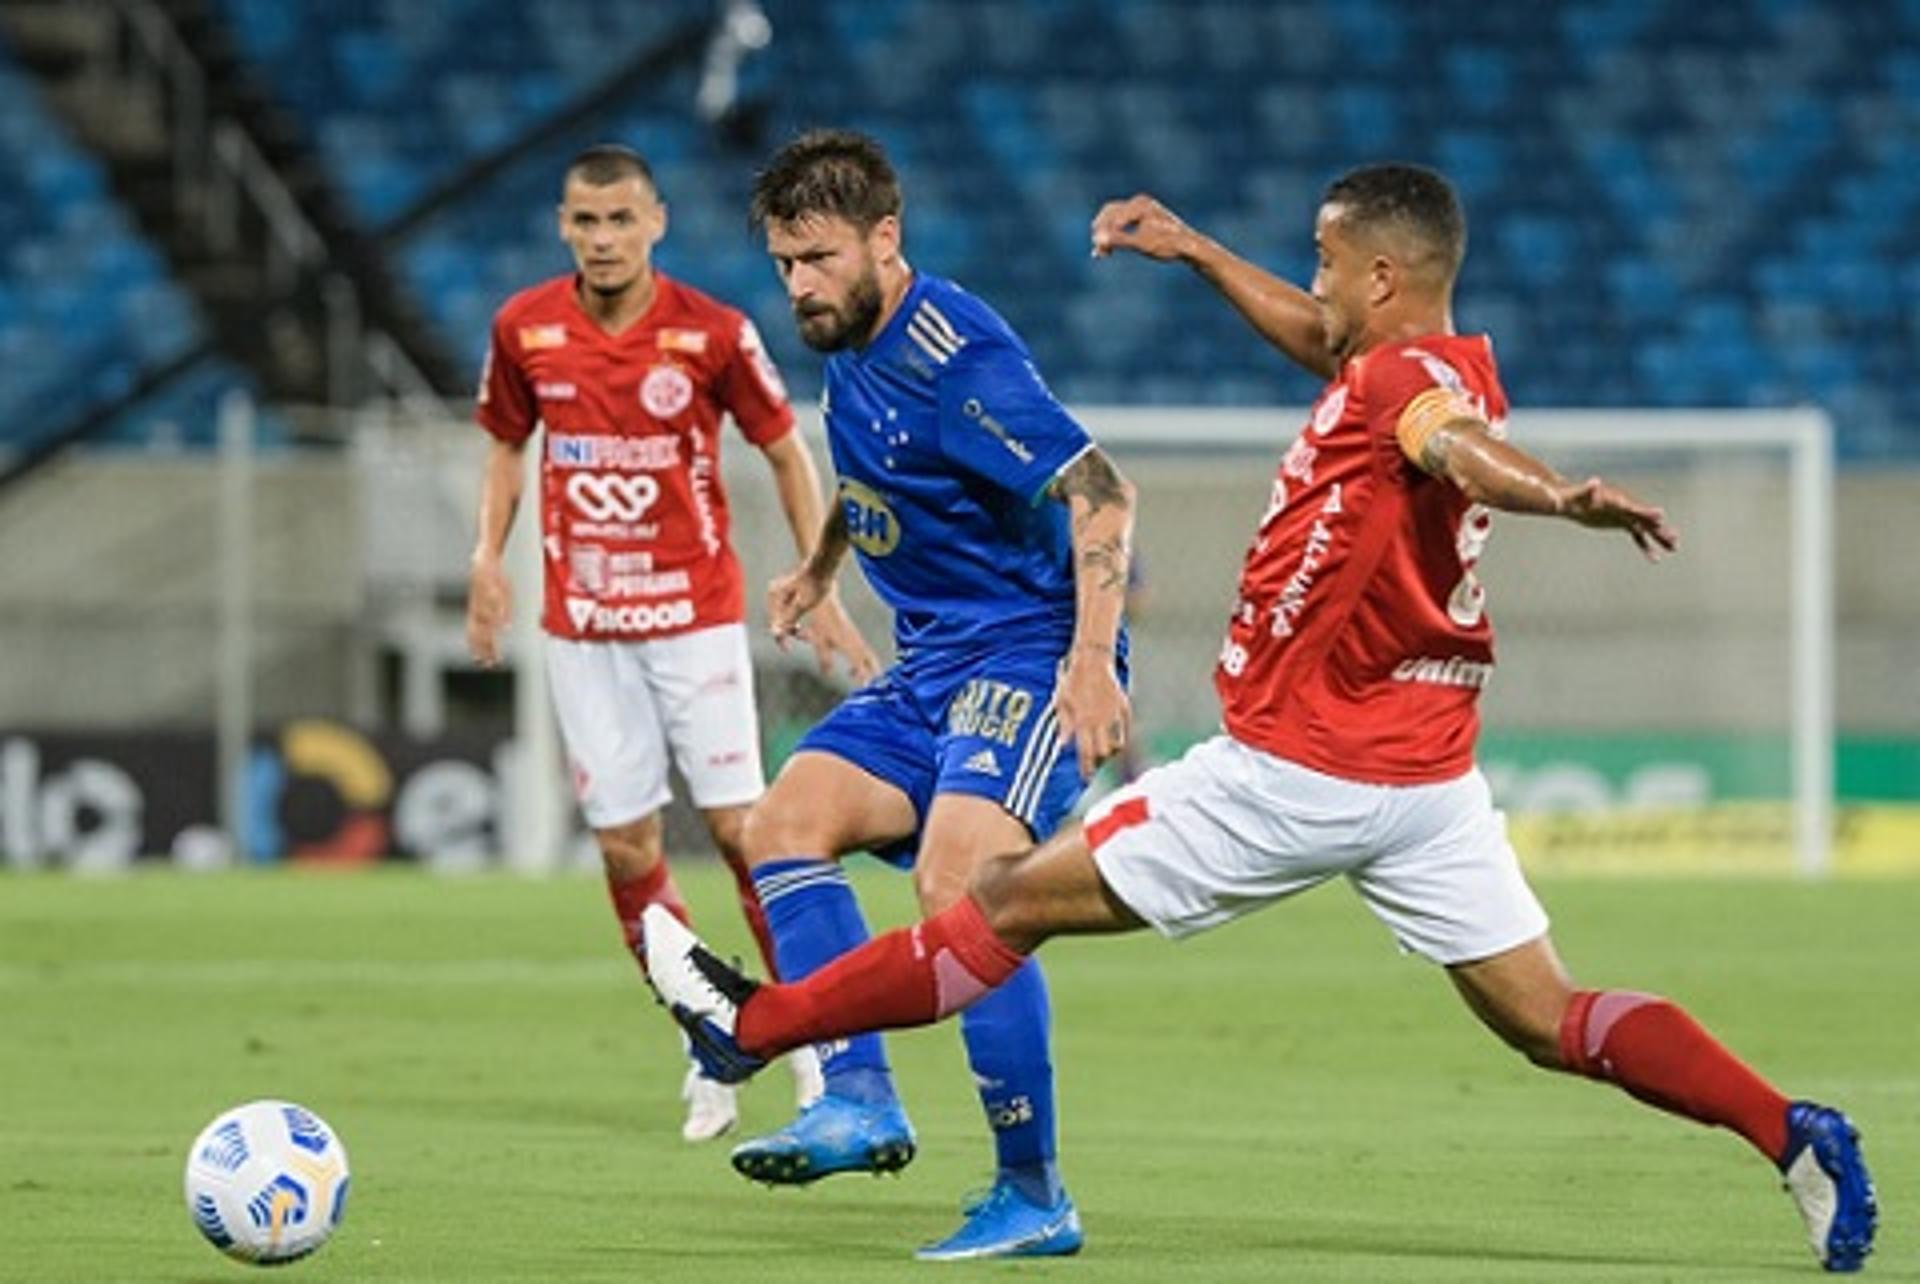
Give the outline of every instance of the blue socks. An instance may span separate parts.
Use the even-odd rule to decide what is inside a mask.
[[[1030,959],[1004,983],[962,1013],[962,1026],[968,1057],[987,1119],[994,1135],[1000,1177],[1012,1183],[1029,1202],[1050,1207],[1063,1195],[1057,1168],[1052,1066],[1049,1053],[1050,1011],[1047,988],[1037,961]]]
[[[868,940],[869,932],[843,870],[837,862],[800,858],[771,861],[752,870],[752,878],[767,919],[781,981],[799,980]],[[877,1034],[865,1034],[817,1046],[827,1093],[869,1104],[887,1104],[896,1099],[881,1039]]]
[[[1050,1043],[1050,1008],[1046,984],[1036,961],[1029,960],[1004,983],[962,1013],[962,1032],[985,1114],[994,1136],[1000,1178],[1009,1182],[1030,1202],[1051,1208],[1063,1195],[1056,1163],[1056,1131]],[[764,910],[782,980],[799,980],[869,939],[869,933],[843,869],[835,862],[801,858],[772,861],[751,871]],[[866,1034],[817,1046],[828,1093],[876,1106],[897,1100],[880,1036]]]

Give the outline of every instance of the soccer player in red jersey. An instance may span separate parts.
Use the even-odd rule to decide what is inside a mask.
[[[602,854],[610,896],[630,948],[638,955],[643,909],[657,903],[684,920],[687,913],[663,858],[661,809],[669,799],[669,750],[738,886],[740,903],[771,971],[772,959],[763,915],[740,854],[746,812],[764,790],[740,566],[731,545],[719,464],[722,418],[727,415],[766,459],[797,549],[805,557],[824,518],[819,479],[778,375],[745,315],[654,269],[650,257],[668,218],[645,159],[621,146],[597,146],[578,155],[565,172],[558,227],[577,269],[513,295],[496,314],[475,416],[492,439],[483,479],[467,617],[468,645],[480,664],[497,665],[510,604],[502,553],[520,498],[527,444],[544,427],[539,469],[547,668],[580,803]],[[682,1135],[697,1141],[724,1133],[737,1118],[733,1090],[690,1069],[682,1091],[690,1107]],[[825,669],[838,654],[861,679],[877,665],[836,600],[805,626]],[[802,1100],[818,1093],[811,1052],[794,1060]]]
[[[648,945],[654,983],[717,1076],[742,1078],[779,1050],[860,1030],[931,1022],[974,1002],[1052,936],[1154,928],[1173,938],[1205,930],[1343,875],[1405,948],[1444,966],[1469,1008],[1497,1035],[1539,1067],[1610,1081],[1650,1105],[1736,1132],[1780,1170],[1827,1270],[1857,1270],[1870,1249],[1878,1213],[1854,1128],[1838,1110],[1785,1097],[1669,1000],[1635,991],[1579,989],[1561,965],[1473,758],[1477,694],[1493,670],[1492,635],[1474,566],[1487,541],[1490,509],[1566,518],[1590,528],[1623,530],[1652,559],[1677,546],[1663,513],[1597,478],[1572,482],[1502,439],[1507,408],[1487,337],[1454,334],[1449,299],[1465,246],[1465,221],[1449,184],[1425,168],[1391,165],[1357,169],[1331,184],[1317,215],[1318,268],[1309,295],[1192,230],[1150,196],[1110,203],[1093,220],[1095,256],[1122,249],[1191,265],[1283,353],[1330,380],[1279,467],[1268,508],[1248,551],[1215,676],[1226,732],[1102,800],[1081,826],[980,867],[964,900],[908,929],[882,936],[795,985],[758,986],[719,963],[684,930],[664,931]]]

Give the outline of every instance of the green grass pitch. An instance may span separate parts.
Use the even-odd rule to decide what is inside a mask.
[[[894,1065],[922,1141],[922,1156],[899,1178],[840,1177],[801,1191],[749,1187],[725,1165],[725,1145],[680,1142],[677,1041],[619,950],[602,891],[591,879],[451,879],[387,870],[372,874],[142,875],[107,881],[31,876],[0,877],[0,1280],[215,1281],[244,1276],[198,1239],[181,1206],[183,1148],[217,1110],[249,1098],[282,1095],[320,1111],[347,1141],[355,1176],[349,1215],[333,1243],[284,1277],[334,1281],[864,1281],[946,1272],[1097,1281],[1767,1281],[1819,1275],[1775,1175],[1736,1138],[1655,1114],[1610,1088],[1532,1071],[1477,1028],[1435,969],[1401,956],[1343,886],[1332,886],[1200,940],[1174,947],[1148,935],[1050,945],[1065,1170],[1088,1229],[1077,1261],[948,1267],[913,1264],[910,1249],[953,1228],[960,1197],[988,1176],[991,1155],[954,1027],[894,1036]],[[1550,881],[1543,886],[1563,955],[1583,982],[1668,992],[1790,1092],[1839,1102],[1862,1125],[1884,1212],[1870,1277],[1920,1280],[1920,883]],[[724,949],[745,952],[746,938],[717,865],[686,861],[680,878],[705,928]],[[869,866],[856,879],[877,926],[910,916],[907,880]],[[791,1081],[778,1069],[745,1091],[744,1126],[769,1129],[790,1113]]]

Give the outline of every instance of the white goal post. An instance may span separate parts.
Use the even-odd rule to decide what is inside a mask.
[[[1485,702],[1488,735],[1567,725],[1617,738],[1715,723],[1768,760],[1767,863],[1813,877],[1830,868],[1835,744],[1832,426],[1819,411],[1623,411],[1517,411],[1508,424],[1513,440],[1570,475],[1599,472],[1668,507],[1683,536],[1680,555],[1651,570],[1621,541],[1529,518],[1501,517],[1483,564],[1502,662]],[[1164,757],[1216,725],[1209,675],[1240,560],[1281,455],[1306,418],[1303,408],[1075,407],[1075,412],[1141,489],[1138,541],[1145,572],[1145,600],[1133,623],[1135,723],[1152,756]],[[737,545],[746,568],[750,621],[758,640],[765,580],[791,563],[792,547],[758,455],[730,435],[724,455]],[[530,803],[555,787],[558,776],[539,660],[522,652],[519,707],[520,761],[518,865],[538,868],[533,852],[558,853],[553,811]],[[1674,802],[1673,771],[1650,770],[1602,805],[1630,817]],[[884,642],[887,622],[850,565],[842,574],[843,595],[872,642]],[[761,718],[770,740],[798,717],[762,684]],[[1743,812],[1710,836],[1717,850],[1737,849],[1752,824]],[[832,485],[817,410],[802,408],[801,422]],[[1528,796],[1537,806],[1557,806],[1567,795],[1544,787]],[[760,665],[805,664],[756,645]]]

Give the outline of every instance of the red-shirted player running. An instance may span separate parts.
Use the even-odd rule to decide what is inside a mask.
[[[468,607],[468,644],[481,664],[498,664],[510,598],[501,556],[521,493],[526,446],[543,427],[540,474],[546,656],[553,698],[583,811],[602,852],[610,895],[631,949],[639,950],[642,911],[651,903],[687,917],[663,858],[660,810],[669,798],[668,747],[739,887],[740,902],[772,972],[766,926],[739,850],[744,816],[764,789],[739,564],[731,545],[719,464],[721,419],[728,415],[768,461],[786,518],[802,557],[823,524],[819,480],[776,371],[745,315],[651,268],[650,252],[665,231],[666,213],[644,159],[626,148],[599,145],[578,156],[566,170],[558,226],[578,271],[515,294],[497,313],[475,416],[493,440],[484,474]],[[732,1089],[690,1070],[683,1091],[690,1108],[682,1135],[696,1141],[724,1133],[737,1118]],[[875,671],[873,657],[836,603],[807,625],[824,670],[839,653],[860,678]],[[809,1052],[794,1060],[803,1101],[817,1094],[817,1069]]]
[[[1105,206],[1092,224],[1095,255],[1123,249],[1191,264],[1282,352],[1331,380],[1284,459],[1244,567],[1216,677],[1226,732],[1109,796],[1079,829],[980,867],[967,899],[909,929],[883,936],[794,985],[756,986],[716,961],[682,928],[649,934],[651,977],[715,1075],[742,1078],[777,1051],[850,1032],[938,1020],[994,987],[1050,936],[1153,928],[1177,937],[1207,929],[1342,875],[1405,947],[1446,967],[1469,1007],[1499,1036],[1539,1066],[1609,1080],[1652,1105],[1739,1133],[1781,1170],[1826,1268],[1856,1270],[1871,1247],[1877,1210],[1853,1126],[1836,1110],[1783,1097],[1669,1000],[1630,991],[1575,989],[1549,942],[1546,917],[1523,877],[1473,757],[1477,694],[1493,669],[1492,634],[1474,567],[1489,534],[1488,509],[1561,516],[1591,527],[1623,529],[1652,558],[1676,545],[1663,513],[1596,479],[1572,483],[1501,439],[1506,407],[1486,337],[1453,334],[1449,296],[1465,247],[1465,222],[1449,185],[1427,169],[1385,165],[1355,170],[1330,186],[1317,218],[1318,265],[1311,296],[1231,254],[1144,195]]]

